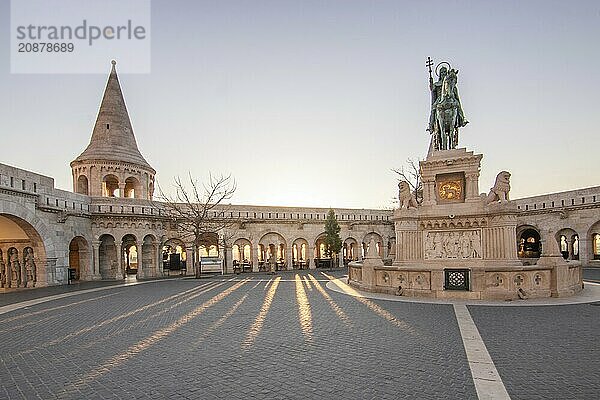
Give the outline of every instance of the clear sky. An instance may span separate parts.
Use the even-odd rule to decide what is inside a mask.
[[[499,170],[511,171],[512,198],[599,185],[600,85],[599,75],[600,2],[596,1],[231,1],[152,1],[151,74],[119,74],[140,151],[155,169],[160,186],[169,187],[175,175],[205,178],[209,172],[233,174],[239,186],[232,202],[244,204],[370,208],[390,207],[397,192],[396,175],[390,170],[402,166],[408,158],[425,158],[429,142],[426,127],[430,103],[425,60],[429,55],[437,62],[445,60],[460,70],[458,86],[469,125],[461,131],[460,146],[484,154],[479,190],[487,192]],[[106,60],[106,74],[19,75],[10,73],[9,42],[9,1],[0,0],[0,116],[1,162],[54,177],[58,188],[72,190],[70,162],[87,147],[111,62]]]

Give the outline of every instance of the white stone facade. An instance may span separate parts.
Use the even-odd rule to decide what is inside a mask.
[[[68,267],[75,270],[75,280],[122,279],[126,273],[136,272],[139,278],[152,278],[174,273],[170,268],[174,259],[186,266],[186,274],[194,274],[193,244],[183,240],[176,224],[165,216],[164,205],[152,200],[155,172],[138,151],[114,66],[111,73],[89,146],[71,165],[73,177],[73,193],[56,189],[52,178],[0,163],[0,290],[66,284]],[[600,186],[591,188],[514,200],[515,207],[508,225],[501,214],[485,222],[476,212],[452,223],[461,223],[465,229],[459,237],[446,238],[446,228],[432,214],[419,234],[413,235],[411,226],[397,242],[392,210],[334,209],[341,228],[340,235],[345,247],[338,264],[364,258],[369,243],[374,243],[378,257],[387,265],[399,260],[437,259],[443,256],[435,240],[450,243],[443,255],[459,260],[509,260],[526,268],[536,265],[544,251],[564,256],[571,265],[600,266]],[[256,271],[277,268],[315,268],[324,261],[320,246],[328,209],[316,208],[234,205],[227,208],[228,218],[235,219],[235,228],[225,232],[215,232],[215,247],[206,249],[206,261],[218,265],[221,272]],[[470,168],[464,177],[467,202],[456,207],[467,210],[478,203],[478,169]],[[489,242],[503,225],[515,227],[499,236],[504,242],[502,254],[493,254],[481,242]],[[376,280],[405,279],[417,286],[426,284],[432,277],[414,270],[411,276],[393,277],[379,273]],[[430,176],[424,176],[425,190],[431,196],[438,189]],[[485,279],[508,284],[516,277],[490,276]],[[479,157],[468,153],[461,162],[472,167]],[[429,196],[423,205],[433,204]],[[350,269],[351,278],[359,272]]]

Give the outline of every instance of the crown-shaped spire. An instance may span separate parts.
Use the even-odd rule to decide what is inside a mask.
[[[113,60],[111,69],[90,142],[86,149],[73,162],[92,160],[101,160],[132,163],[152,169],[148,163],[141,154],[138,148],[116,71],[116,61]]]

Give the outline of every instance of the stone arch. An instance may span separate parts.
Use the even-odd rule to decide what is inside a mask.
[[[4,232],[4,244],[0,244],[4,251],[4,255],[8,260],[4,263],[5,267],[4,274],[5,280],[4,287],[12,287],[8,281],[9,275],[8,255],[7,252],[8,248],[13,246],[19,250],[20,264],[22,264],[23,259],[23,250],[27,247],[33,248],[33,261],[35,264],[35,281],[29,284],[25,281],[20,281],[21,287],[42,286],[60,282],[60,277],[56,279],[53,271],[57,260],[57,246],[54,240],[54,236],[50,231],[46,224],[31,211],[18,203],[0,202],[0,227],[4,228],[13,227],[8,231],[2,228],[0,231]],[[11,237],[15,231],[22,232],[17,241],[20,243],[11,243]],[[57,280],[50,281],[48,280],[53,278]]]
[[[178,272],[182,269],[187,268],[187,260],[188,256],[185,243],[181,238],[173,237],[165,240],[161,246],[162,262],[163,271],[166,270],[171,271],[173,270]]]
[[[69,268],[75,269],[75,279],[78,280],[83,279],[93,274],[91,270],[91,250],[88,242],[83,236],[76,236],[69,242]]]
[[[517,256],[520,258],[534,258],[536,259],[540,257],[542,253],[542,246],[540,230],[536,227],[532,225],[522,225],[517,227],[516,231],[517,239]]]
[[[556,233],[555,238],[557,242],[559,250],[564,259],[572,260],[578,258],[578,248],[576,249],[573,248],[573,243],[577,243],[578,247],[578,234],[574,229],[570,228],[562,228]]]
[[[353,237],[350,236],[345,239],[343,243],[343,249],[344,265],[351,261],[359,260],[359,256],[360,250],[358,241]]]
[[[252,245],[249,239],[245,238],[238,238],[233,242],[232,249],[233,261],[239,263],[250,263],[252,259],[253,254],[252,249]]]
[[[140,198],[142,197],[140,181],[134,176],[130,176],[125,179],[124,197],[131,198]]]
[[[102,180],[102,197],[119,197],[119,186],[120,182],[118,177],[113,174],[106,174]]]
[[[314,241],[314,254],[310,256],[312,256],[317,260],[326,258],[325,250],[326,246],[325,247],[324,241],[326,234],[325,232],[321,232],[321,233],[317,235]]]
[[[587,233],[586,238],[589,244],[587,252],[590,260],[596,260],[596,261],[600,260],[600,220],[591,225]]]
[[[80,175],[77,179],[77,188],[76,192],[80,194],[87,195],[89,194],[89,184],[87,176],[83,175]]]
[[[292,243],[292,252],[291,256],[292,260],[292,268],[302,269],[307,268],[310,264],[309,244],[307,239],[300,237],[302,238],[296,238]]]
[[[214,232],[205,232],[200,235],[199,240],[199,251],[200,257],[219,257],[220,253],[219,238],[218,234]]]
[[[138,275],[139,269],[139,260],[141,257],[141,249],[136,235],[131,233],[123,235],[121,242],[121,253],[122,270],[128,275],[132,275],[134,274],[139,277]]]
[[[286,246],[287,243],[284,237],[280,234],[274,231],[270,231],[262,236],[259,242],[259,251],[263,251],[262,256],[263,261],[269,265],[271,269],[275,268],[284,267],[287,263],[288,256]]]
[[[99,238],[100,243],[98,252],[99,256],[99,272],[102,279],[117,279],[118,277],[122,277],[122,274],[118,260],[117,244],[114,237],[109,234],[102,234]]]

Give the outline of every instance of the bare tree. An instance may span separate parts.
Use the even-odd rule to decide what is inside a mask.
[[[421,204],[423,200],[423,186],[421,178],[419,162],[421,160],[415,160],[408,158],[405,166],[403,166],[399,169],[392,169],[392,171],[399,175],[398,181],[406,181],[409,185],[414,196],[418,204]]]
[[[195,273],[198,278],[201,274],[200,253],[200,246],[207,247],[215,242],[215,235],[217,235],[217,245],[223,245],[224,250],[234,233],[234,229],[238,223],[238,219],[234,217],[230,211],[231,204],[225,204],[233,195],[236,189],[235,180],[229,175],[214,176],[210,173],[208,182],[201,184],[189,174],[189,182],[184,183],[179,177],[174,178],[175,196],[165,194],[159,184],[159,196],[166,215],[174,223],[183,241],[194,243],[194,263]],[[227,263],[226,257],[223,262]]]

